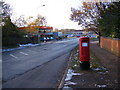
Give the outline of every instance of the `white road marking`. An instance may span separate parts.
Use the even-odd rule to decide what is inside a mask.
[[[17,59],[19,57],[17,57],[12,54],[9,55]]]
[[[20,53],[24,55],[29,55],[27,53],[21,52]]]

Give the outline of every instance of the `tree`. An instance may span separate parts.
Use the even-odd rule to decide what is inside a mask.
[[[14,20],[13,23],[18,27],[23,27],[27,25],[27,21],[24,17],[24,15],[21,15],[19,18]]]
[[[4,19],[5,17],[9,17],[11,14],[10,10],[11,11],[10,5],[4,2],[5,1],[0,1],[0,19]],[[4,24],[4,22],[2,20],[0,23],[0,26],[3,26]]]
[[[36,20],[34,21],[37,27],[38,26],[46,26],[47,23],[46,18],[40,15],[38,15]]]
[[[97,2],[99,3],[93,2],[83,2],[83,4],[81,8],[79,9],[77,9],[71,8],[72,14],[71,13],[71,18],[69,18],[73,21],[78,22],[78,25],[81,25],[84,29],[88,30],[92,30],[93,31],[97,34],[100,34],[100,30],[97,28],[98,22],[97,20],[102,17],[100,16],[101,12],[101,9],[103,12],[106,8],[108,4],[109,3],[103,3]]]
[[[75,21],[79,23],[77,24],[84,26],[82,27],[86,29],[84,30],[91,30],[100,35],[109,37],[118,37],[118,38],[120,37],[119,32],[120,34],[119,24],[120,26],[119,22],[120,14],[120,7],[119,9],[120,4],[119,4],[120,2],[112,3],[114,2],[109,2],[105,3],[104,1],[104,3],[98,2],[94,3],[94,2],[89,3],[91,2],[83,2],[83,6],[79,9],[77,9],[71,8],[72,14],[71,13],[71,18],[69,18],[73,21]]]
[[[5,1],[0,1],[0,16],[3,17],[10,16],[11,15],[10,11],[11,11],[10,5],[4,2]]]
[[[17,28],[11,21],[10,17],[6,17],[2,20],[6,23],[5,24],[2,28],[2,42],[3,46],[15,46],[21,42],[20,39],[23,38],[24,33],[16,29]]]
[[[33,34],[37,34],[38,32],[37,33],[39,26],[46,26],[47,21],[46,21],[45,17],[44,17],[40,15],[39,16],[38,14],[37,19],[33,20],[34,21],[28,20],[28,23],[26,31],[29,33]],[[32,18],[31,16],[30,20]]]
[[[4,46],[8,46],[6,47],[11,46],[15,46],[19,44],[23,41],[25,40],[23,40],[24,38],[24,32],[20,31],[16,28],[19,28],[14,24],[12,22],[10,17],[11,15],[11,10],[10,5],[2,1],[0,1],[0,7],[1,5],[0,10],[0,18],[2,18],[2,23],[1,21],[0,25],[2,28],[1,33],[2,31],[2,45]]]
[[[19,18],[14,20],[13,23],[19,27],[26,27],[26,30],[25,28],[26,33],[33,34],[37,33],[37,28],[39,28],[39,26],[46,26],[47,22],[45,18],[46,17],[44,17],[40,15],[39,14],[35,20],[32,16],[30,16],[27,18],[24,17],[24,15],[21,15]]]
[[[120,10],[119,5],[120,7],[120,2],[114,2],[116,3],[111,3],[106,10],[102,13],[101,13],[101,17],[102,18],[98,19],[98,24],[99,22],[98,27],[100,30],[102,35],[107,37],[120,38],[120,21],[119,23],[120,17]],[[102,10],[100,11],[102,12]]]

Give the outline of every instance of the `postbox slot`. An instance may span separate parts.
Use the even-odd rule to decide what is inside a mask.
[[[82,42],[87,42],[87,40],[82,40]]]

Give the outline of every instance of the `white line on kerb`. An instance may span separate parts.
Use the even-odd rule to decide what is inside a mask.
[[[20,51],[21,54],[28,55],[27,53],[21,52]]]
[[[19,57],[17,57],[12,54],[9,55],[17,59]]]

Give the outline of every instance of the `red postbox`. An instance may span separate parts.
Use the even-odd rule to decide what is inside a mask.
[[[83,69],[89,69],[90,67],[90,61],[89,63],[90,59],[90,49],[89,51],[90,47],[89,37],[81,37],[79,40],[79,50],[80,64],[80,68]]]

